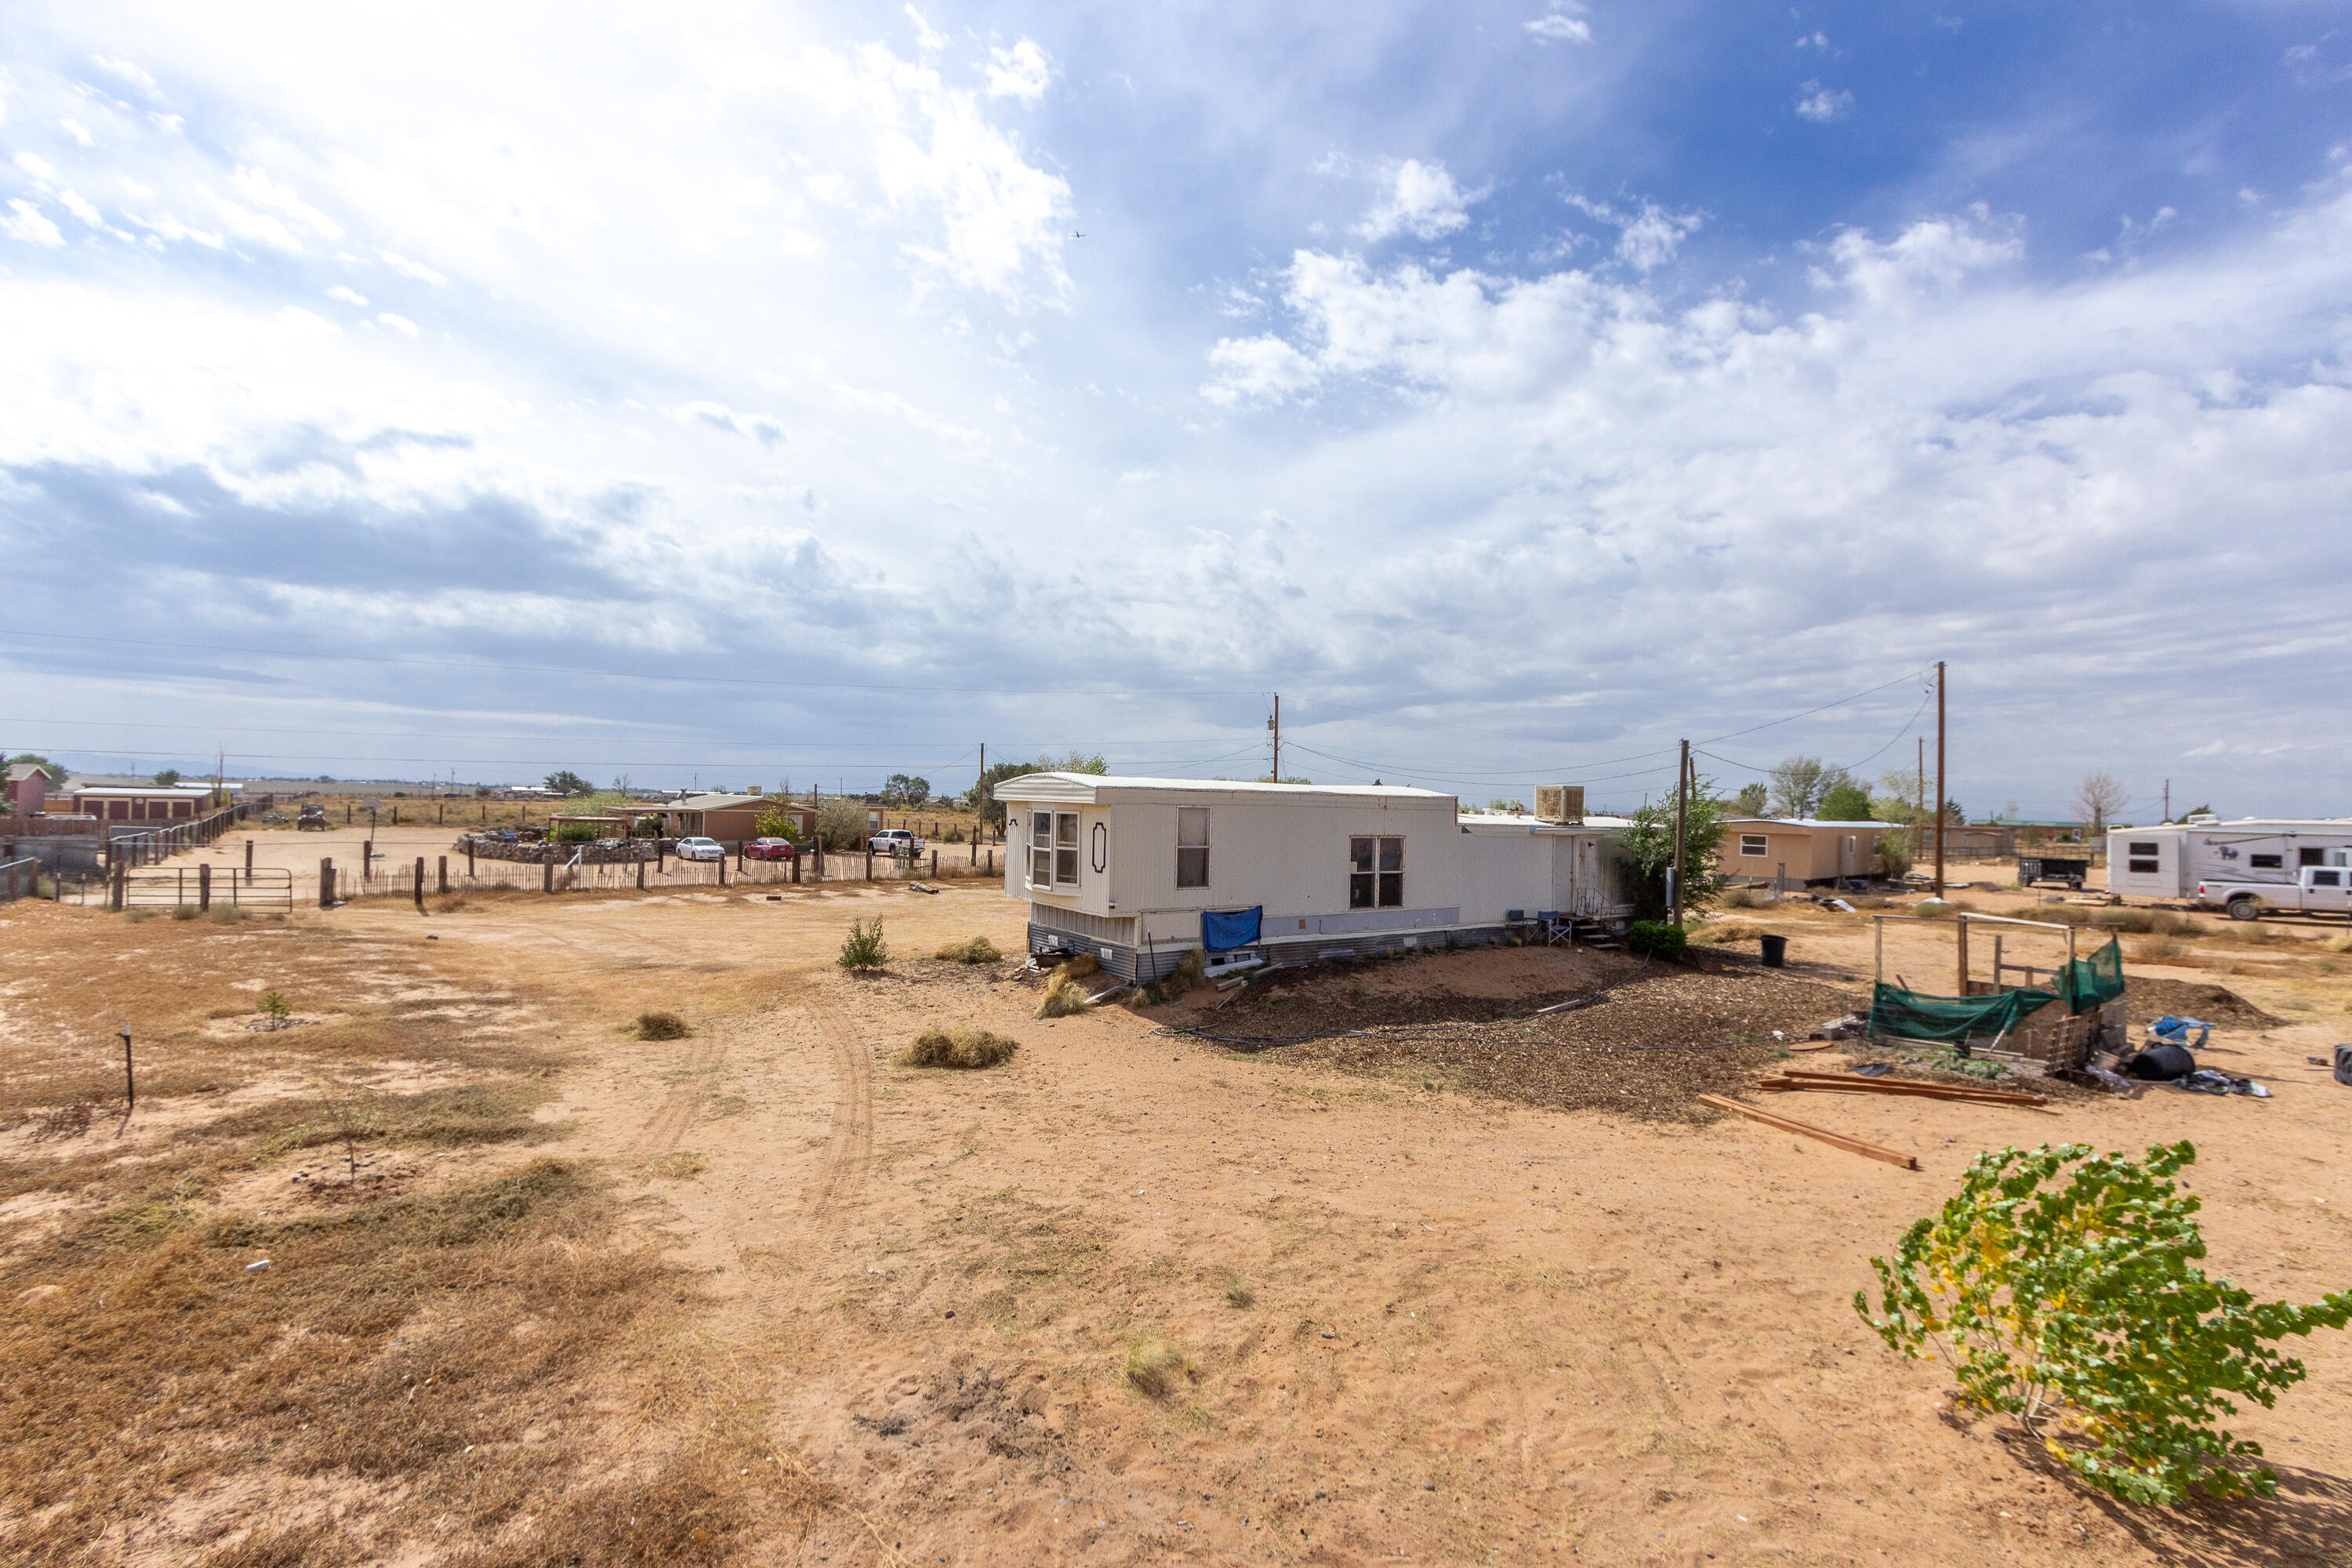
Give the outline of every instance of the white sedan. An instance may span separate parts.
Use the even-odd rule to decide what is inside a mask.
[[[726,857],[726,850],[719,842],[707,837],[690,837],[677,840],[675,852],[679,859],[696,861],[722,861]]]

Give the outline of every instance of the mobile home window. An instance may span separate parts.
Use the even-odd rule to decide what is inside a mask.
[[[2134,858],[2127,862],[2128,872],[2135,874],[2156,874],[2161,870],[2159,860],[2152,858]]]
[[[2157,857],[2159,853],[2159,845],[2154,842],[2133,842],[2128,845],[2128,854],[2135,857]]]
[[[1769,836],[1743,834],[1740,838],[1740,855],[1744,858],[1765,858],[1769,853]]]
[[[2284,856],[2280,854],[2250,854],[2249,860],[2250,866],[2254,868],[2284,869]]]
[[[2299,847],[2298,852],[2298,865],[2305,867],[2325,865],[2325,847]]]
[[[1209,887],[1209,809],[1204,807],[1179,807],[1177,813],[1176,886],[1180,889],[1205,889]]]
[[[1054,867],[1054,879],[1056,884],[1076,885],[1079,879],[1079,836],[1078,818],[1076,813],[1056,813],[1055,817]]]
[[[1399,837],[1363,837],[1350,838],[1349,909],[1354,910],[1379,908],[1402,908],[1402,838]]]
[[[1034,886],[1051,886],[1053,870],[1051,847],[1053,813],[1034,810],[1030,815],[1029,841],[1030,865],[1029,881]]]

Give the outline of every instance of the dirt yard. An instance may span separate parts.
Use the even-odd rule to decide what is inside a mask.
[[[2010,1142],[2196,1141],[2211,1271],[2307,1301],[2352,1277],[2345,1089],[2305,1060],[2351,1035],[2352,962],[2303,930],[2126,935],[2148,1009],[2231,999],[2210,1059],[2269,1084],[2275,1099],[2068,1096],[2040,1110],[1825,1094],[1772,1096],[1774,1110],[1916,1155],[1912,1173],[1690,1106],[1696,1089],[1744,1095],[1790,1041],[1866,994],[1873,958],[1868,918],[1784,906],[1726,919],[1791,937],[1791,968],[1769,974],[1735,941],[1682,972],[1552,949],[1432,956],[1191,997],[1189,1006],[1035,1020],[1033,983],[929,955],[975,934],[1019,953],[1021,906],[965,884],[931,897],[892,887],[473,896],[220,922],[18,903],[0,910],[0,1551],[15,1561],[122,1564],[1763,1563],[2316,1564],[2352,1562],[2352,1346],[2342,1334],[2291,1343],[2311,1380],[2237,1421],[2281,1472],[2278,1500],[2157,1511],[2107,1502],[1998,1424],[1956,1415],[1933,1367],[1896,1361],[1852,1311],[1871,1257],[1942,1201],[1974,1152]],[[1003,1067],[960,1073],[893,1065],[918,1029],[983,1027],[1021,1042]],[[1887,961],[1924,988],[1951,974],[1947,927],[1890,927]],[[833,964],[851,921],[882,916],[893,960],[866,978]],[[1526,1025],[1527,1005],[1614,986],[1608,1001]],[[137,1058],[137,1107],[123,1117],[120,1031]],[[1165,1025],[1255,1041],[1322,1034],[1315,1042],[1238,1049]],[[685,1038],[638,1038],[637,1017],[677,1013]]]

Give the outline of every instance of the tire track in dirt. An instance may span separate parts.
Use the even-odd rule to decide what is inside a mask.
[[[809,1239],[830,1245],[837,1239],[849,1205],[863,1189],[872,1162],[875,1115],[871,1058],[855,1026],[826,999],[812,998],[808,1010],[827,1040],[836,1077],[836,1098],[830,1138],[818,1171],[803,1194],[800,1225]]]
[[[623,1142],[617,1155],[623,1162],[637,1163],[655,1158],[677,1147],[688,1130],[697,1122],[708,1096],[708,1083],[728,1055],[727,1029],[711,1029],[696,1036],[686,1058],[671,1069],[679,1081],[671,1086],[639,1129]]]

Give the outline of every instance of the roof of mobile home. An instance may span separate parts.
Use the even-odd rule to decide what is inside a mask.
[[[2165,823],[2154,825],[2128,826],[2109,825],[2105,831],[2110,834],[2124,832],[2148,832],[2165,828],[2211,831],[2245,830],[2262,828],[2319,828],[2342,830],[2352,825],[2352,817],[2311,819],[2256,818]]]
[[[1287,799],[1303,803],[1356,801],[1428,804],[1455,799],[1453,795],[1408,786],[1284,784],[1218,780],[1159,778],[1048,772],[1017,775],[992,786],[996,799],[1081,804],[1107,804],[1122,799],[1139,800],[1159,795],[1218,796],[1271,804]]]

